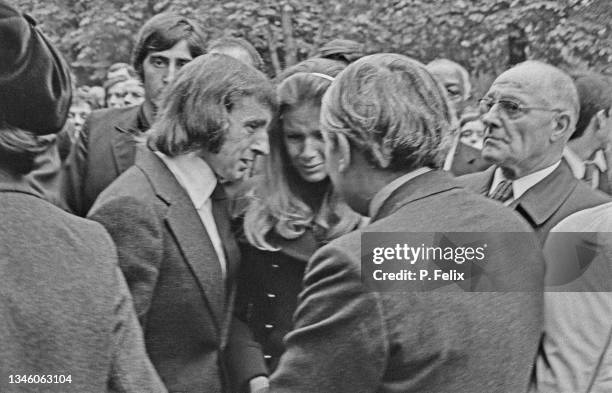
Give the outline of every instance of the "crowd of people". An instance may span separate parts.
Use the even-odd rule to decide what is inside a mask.
[[[315,56],[289,67],[271,81],[259,52],[245,39],[228,37],[208,42],[196,21],[173,13],[160,13],[144,23],[136,38],[132,65],[120,62],[110,67],[103,87],[75,87],[68,65],[28,16],[0,0],[0,279],[0,392],[336,392],[595,393],[612,392],[612,80],[593,72],[570,74],[546,62],[531,59],[503,71],[474,106],[469,73],[457,62],[440,58],[427,64],[396,53],[367,54],[361,44],[339,38],[322,47]],[[466,287],[457,281],[425,291],[423,281],[402,281],[400,291],[372,288],[364,277],[364,236],[371,234],[487,233],[487,261]]]

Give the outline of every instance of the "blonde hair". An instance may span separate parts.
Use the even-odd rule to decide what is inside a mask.
[[[326,186],[325,195],[318,211],[314,211],[303,199],[299,191],[305,182],[292,166],[283,141],[282,115],[291,109],[307,104],[320,106],[322,97],[334,78],[346,66],[341,62],[325,59],[310,59],[285,71],[286,77],[280,83],[277,90],[280,107],[280,118],[270,130],[270,153],[265,163],[263,180],[255,187],[244,221],[244,231],[249,242],[256,247],[265,250],[279,250],[270,243],[268,238],[271,231],[286,239],[294,239],[299,237],[309,228],[315,227],[324,231],[324,239],[329,240],[342,235],[354,229],[362,218],[347,206],[334,191],[328,179],[322,181]],[[321,77],[326,74],[330,79]]]

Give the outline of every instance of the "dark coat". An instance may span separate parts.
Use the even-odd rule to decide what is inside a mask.
[[[75,214],[84,217],[87,213],[100,193],[122,173],[135,163],[136,142],[134,136],[146,130],[139,118],[140,105],[132,107],[105,109],[92,112],[85,124],[80,134],[62,168],[61,177],[60,193],[66,205]]]
[[[578,211],[612,201],[612,198],[597,190],[593,190],[583,183],[575,178],[566,162],[562,160],[561,164],[548,176],[528,190],[510,205],[532,226],[542,243],[544,243],[550,230],[564,218]],[[487,195],[490,189],[497,166],[493,166],[485,171],[459,177],[458,181],[465,185],[468,189],[483,195]]]
[[[307,265],[304,286],[294,318],[295,328],[286,338],[287,349],[271,379],[271,392],[311,393],[316,392],[351,393],[385,392],[490,393],[523,392],[527,389],[541,333],[543,262],[538,244],[529,227],[511,211],[501,209],[491,201],[463,190],[448,174],[432,171],[411,180],[392,193],[370,225],[342,237],[317,251]],[[522,238],[511,236],[489,247],[489,251],[505,257],[497,260],[514,264],[501,280],[521,281],[530,292],[499,293],[429,292],[372,292],[361,278],[361,234],[366,232],[524,232]],[[529,242],[516,244],[526,236]]]
[[[118,248],[120,266],[126,277],[144,333],[147,351],[157,370],[170,391],[183,392],[222,392],[227,382],[222,363],[222,355],[228,340],[234,290],[232,283],[239,259],[239,251],[231,233],[225,197],[219,186],[212,195],[213,212],[226,255],[228,267],[227,286],[223,280],[219,260],[200,218],[187,193],[159,158],[152,152],[143,150],[135,165],[124,173],[102,193],[90,213],[90,218],[102,223],[110,233]]]
[[[283,338],[293,327],[292,317],[297,305],[297,298],[302,289],[302,282],[307,261],[320,246],[315,239],[312,231],[308,230],[297,239],[287,240],[276,235],[273,244],[280,247],[280,251],[264,251],[252,246],[245,240],[240,242],[241,253],[243,257],[239,274],[236,313],[237,317],[248,325],[255,341],[261,345],[261,351],[252,355],[265,359],[267,369],[270,373],[275,370],[277,363],[284,350]],[[243,384],[255,375],[255,371],[248,368],[255,363],[255,360],[242,358],[234,360],[233,378]]]
[[[71,215],[36,196],[28,187],[2,183],[0,189],[0,392],[38,392],[43,391],[80,392],[107,392],[166,392],[146,354],[142,334],[125,281],[117,266],[116,250],[108,234],[99,224]],[[72,383],[52,384],[10,384],[10,374],[15,375],[70,376]]]

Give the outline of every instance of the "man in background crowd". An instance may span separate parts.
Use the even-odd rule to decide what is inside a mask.
[[[569,75],[550,65],[535,61],[526,61],[499,75],[480,103],[480,109],[486,128],[482,154],[485,159],[495,164],[483,172],[466,175],[460,179],[474,191],[488,196],[513,208],[522,215],[534,229],[543,244],[551,228],[564,218],[577,211],[607,202],[610,198],[575,179],[569,167],[562,157],[565,146],[575,128],[580,108],[578,93]]]
[[[142,105],[96,111],[91,114],[69,156],[62,171],[62,196],[70,210],[80,216],[85,216],[100,192],[135,162],[137,140],[142,140],[156,114],[165,87],[172,81],[179,70],[195,57],[204,53],[205,49],[204,35],[197,23],[184,17],[170,13],[155,15],[146,23],[139,32],[134,51],[134,67],[144,85],[145,99]]]
[[[608,166],[612,157],[606,157],[612,154],[612,130],[608,126],[612,103],[612,84],[608,78],[595,73],[577,74],[574,78],[580,101],[580,112],[575,130],[568,143],[564,156],[576,178],[584,180],[591,188],[598,189],[612,195],[612,190],[610,182],[611,171]]]
[[[468,72],[464,67],[457,63],[448,59],[437,59],[427,64],[427,69],[438,81],[445,89],[452,107],[458,119],[460,119],[471,95],[471,85]]]
[[[126,283],[118,268],[115,248],[109,236],[100,225],[71,215],[43,200],[25,177],[34,168],[37,155],[44,153],[52,140],[47,137],[59,131],[65,123],[70,104],[71,88],[67,66],[60,55],[41,34],[30,17],[25,17],[4,1],[0,0],[0,37],[12,38],[0,44],[0,166],[0,301],[0,392],[37,392],[50,390],[68,392],[166,392],[146,354],[142,335]]]

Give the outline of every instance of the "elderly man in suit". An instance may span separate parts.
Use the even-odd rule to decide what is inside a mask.
[[[550,229],[567,216],[577,211],[604,203],[610,200],[605,194],[593,190],[575,178],[566,162],[562,158],[564,148],[575,128],[580,106],[577,91],[570,77],[562,71],[550,65],[536,61],[526,61],[501,74],[494,82],[484,98],[480,100],[480,111],[486,127],[482,157],[496,164],[485,171],[464,176],[460,180],[471,189],[503,203],[519,212],[535,230],[543,243]]]
[[[228,341],[234,293],[234,277],[239,259],[239,252],[230,230],[229,217],[222,183],[238,181],[248,172],[255,157],[268,152],[267,128],[277,105],[273,86],[262,73],[239,61],[223,54],[209,54],[198,58],[186,65],[169,87],[158,118],[152,128],[148,145],[156,151],[143,151],[132,168],[125,172],[102,193],[92,208],[89,217],[103,224],[110,233],[118,247],[120,265],[127,279],[144,333],[147,351],[158,372],[171,391],[199,392],[203,391],[216,392],[229,391],[222,360]],[[253,375],[265,375],[265,364],[261,363],[262,372]]]
[[[51,142],[47,136],[58,132],[65,122],[70,104],[70,82],[67,66],[61,57],[38,30],[30,17],[26,17],[4,1],[0,0],[0,36],[8,39],[0,43],[0,184],[0,346],[0,392],[30,392],[51,391],[74,392],[166,392],[146,354],[142,335],[126,283],[118,268],[115,248],[109,236],[100,225],[71,215],[45,201],[26,178],[36,166],[36,156],[45,152]]]
[[[324,133],[329,174],[334,186],[354,210],[373,219],[368,226],[333,241],[315,253],[306,267],[304,286],[294,318],[294,330],[285,337],[287,347],[271,380],[271,392],[333,392],[338,393],[407,392],[519,392],[527,389],[540,335],[543,263],[536,239],[528,226],[510,210],[500,210],[493,202],[465,190],[449,175],[438,169],[440,143],[450,131],[454,116],[443,91],[421,63],[397,54],[379,54],[365,57],[352,64],[336,78],[323,99],[321,126]],[[518,236],[505,236],[488,247],[499,257],[487,269],[495,280],[521,281],[528,293],[465,293],[453,285],[430,292],[418,292],[419,283],[406,282],[405,292],[375,290],[364,282],[360,246],[365,232],[441,232],[523,232]],[[502,277],[496,277],[494,263],[514,267]],[[474,289],[481,290],[480,281]]]
[[[187,18],[171,13],[163,13],[152,18],[143,26],[138,35],[133,55],[133,65],[144,85],[145,99],[143,105],[120,108],[112,108],[92,112],[85,124],[78,140],[73,146],[61,173],[61,196],[70,210],[80,216],[85,216],[99,194],[122,173],[135,163],[137,140],[144,140],[144,133],[148,131],[159,108],[163,91],[182,67],[194,58],[204,53],[206,45],[204,35],[197,23]]]

